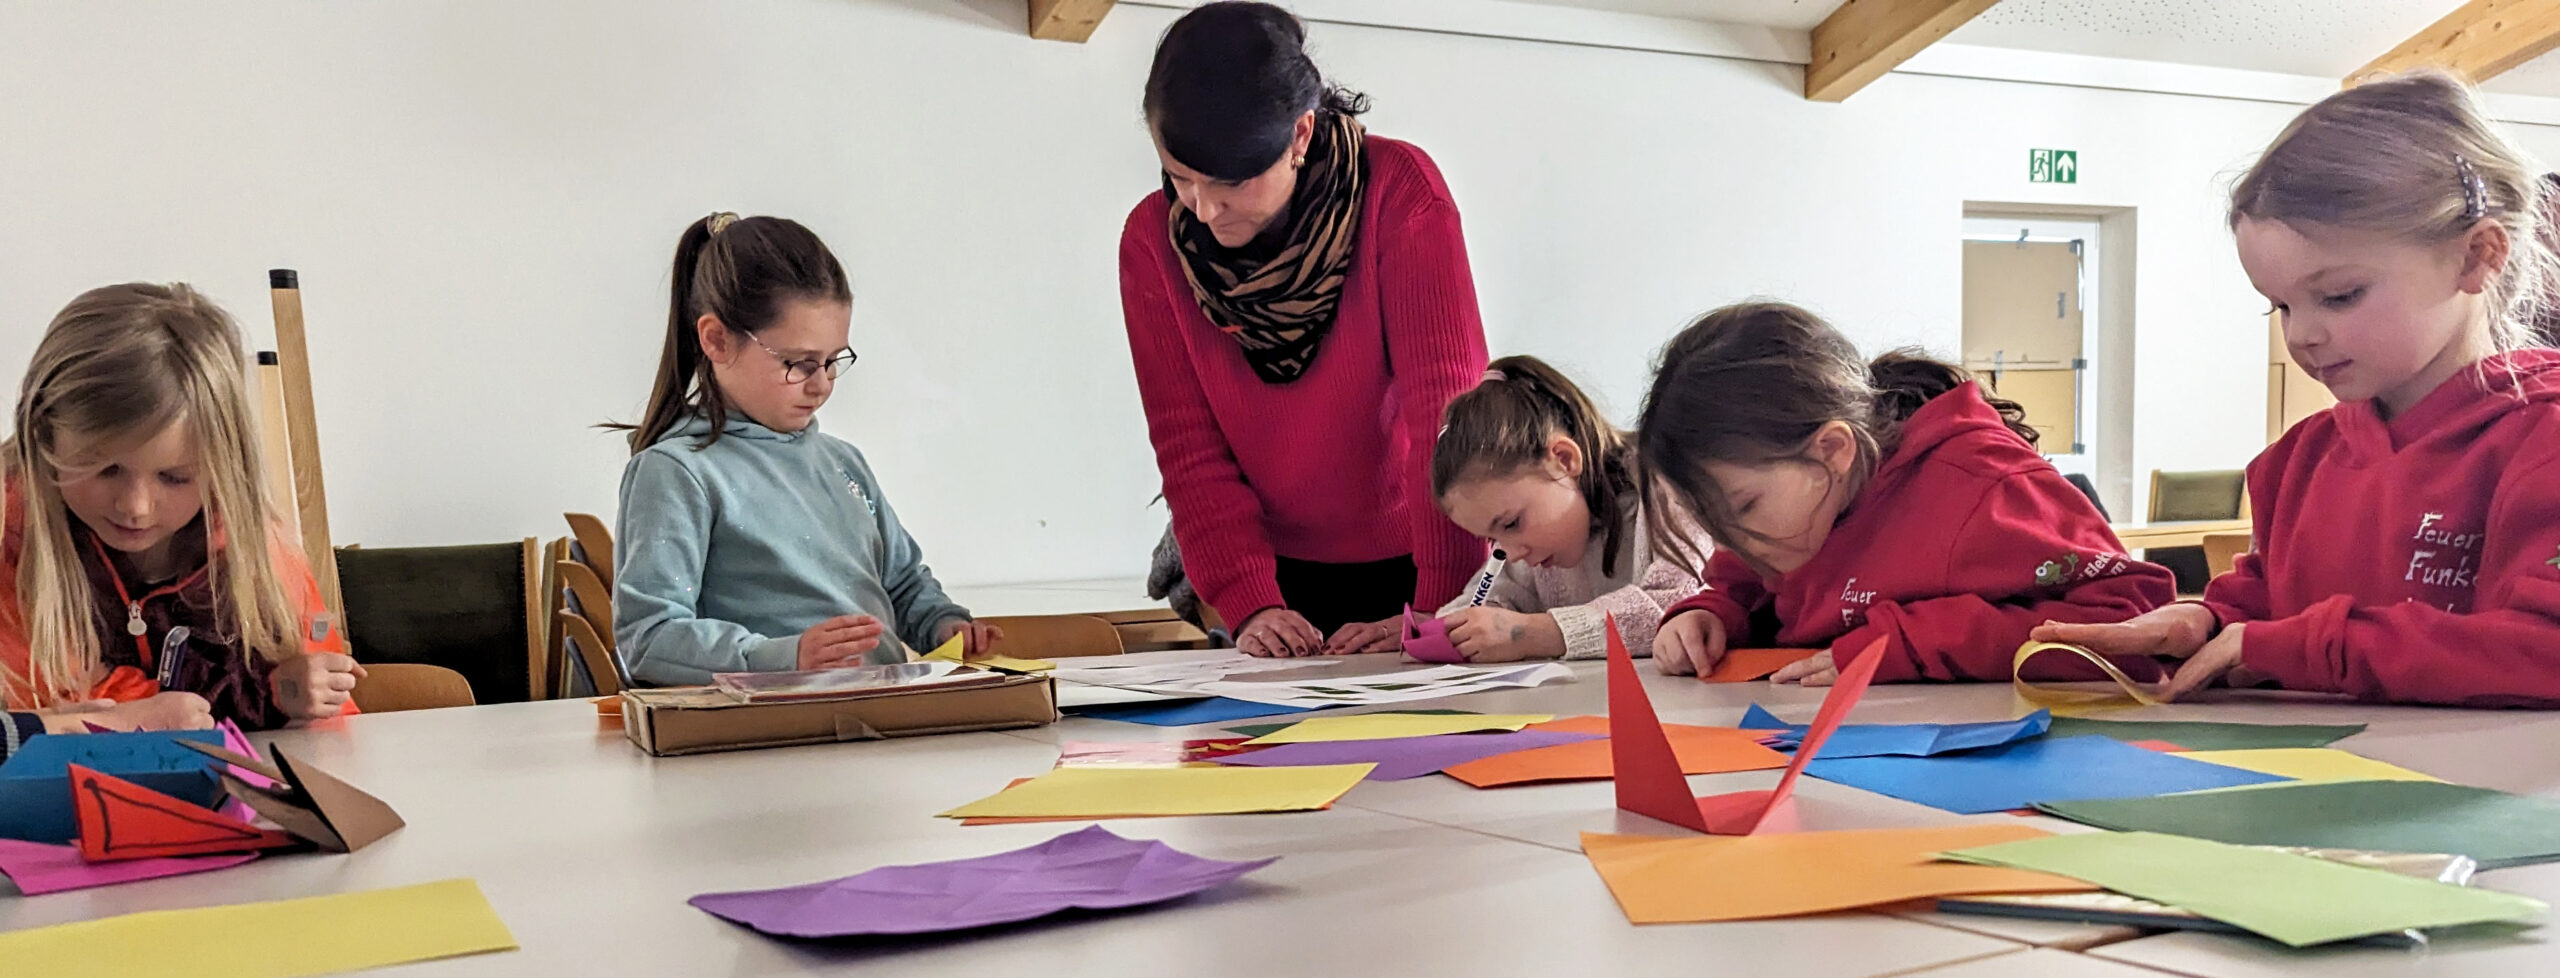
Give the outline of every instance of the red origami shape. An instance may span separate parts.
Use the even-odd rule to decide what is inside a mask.
[[[260,829],[236,819],[110,775],[74,764],[68,765],[75,815],[79,828],[78,847],[83,859],[90,862],[242,852],[298,846],[302,842],[285,833]]]
[[[1618,808],[1709,834],[1748,835],[1761,829],[1791,796],[1793,783],[1867,688],[1883,655],[1886,639],[1879,638],[1842,670],[1776,787],[1704,797],[1692,797],[1680,764],[1636,672],[1613,620],[1608,623],[1608,690],[1610,731]]]

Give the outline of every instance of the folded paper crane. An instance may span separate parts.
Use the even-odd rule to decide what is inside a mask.
[[[1621,809],[1710,834],[1747,835],[1758,831],[1789,800],[1794,782],[1865,691],[1884,652],[1886,639],[1878,638],[1841,671],[1775,789],[1757,789],[1705,797],[1694,797],[1613,620],[1608,622],[1608,698],[1617,803]]]
[[[386,803],[285,752],[280,746],[268,745],[273,765],[226,749],[190,742],[186,746],[275,782],[272,787],[259,787],[235,772],[223,771],[221,779],[231,794],[261,816],[280,825],[286,833],[332,852],[355,852],[406,825]]]

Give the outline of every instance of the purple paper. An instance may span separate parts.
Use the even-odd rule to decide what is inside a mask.
[[[1243,863],[1200,859],[1157,842],[1125,839],[1097,825],[1026,848],[974,859],[881,868],[834,880],[781,889],[701,894],[687,901],[693,907],[771,935],[810,938],[936,933],[1030,920],[1070,909],[1116,909],[1156,903],[1208,890],[1272,863],[1277,857]]]
[[[1219,764],[1254,766],[1301,766],[1370,763],[1377,764],[1365,780],[1402,780],[1436,773],[1454,765],[1496,755],[1603,738],[1603,734],[1526,730],[1517,732],[1465,733],[1390,739],[1315,742],[1282,744],[1209,758]]]
[[[222,869],[249,862],[259,855],[254,853],[125,860],[92,864],[82,860],[76,847],[0,839],[0,873],[8,876],[24,894],[29,896]]]

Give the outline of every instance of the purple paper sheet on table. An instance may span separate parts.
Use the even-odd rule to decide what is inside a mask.
[[[1219,764],[1269,767],[1327,765],[1371,762],[1377,765],[1365,779],[1385,781],[1410,779],[1436,773],[1448,767],[1487,757],[1602,738],[1602,734],[1526,730],[1517,732],[1452,734],[1391,739],[1290,743],[1209,758]]]
[[[124,860],[101,863],[85,863],[76,847],[0,839],[0,874],[5,874],[28,896],[223,869],[257,859],[257,853]]]
[[[687,902],[698,909],[772,935],[811,938],[937,933],[1031,920],[1069,909],[1116,909],[1160,902],[1208,890],[1277,861],[1277,857],[1242,863],[1197,858],[1157,842],[1126,839],[1098,826],[1090,826],[1031,847],[974,859],[881,868],[834,880],[781,889],[701,894]]]

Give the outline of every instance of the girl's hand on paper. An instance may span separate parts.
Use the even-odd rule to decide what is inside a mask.
[[[1783,667],[1770,677],[1771,684],[1793,683],[1808,687],[1826,687],[1838,682],[1839,671],[1834,662],[1833,654],[1827,650]]]
[[[1478,606],[1462,609],[1443,618],[1452,645],[1470,662],[1508,662],[1534,658],[1555,658],[1563,653],[1563,637],[1552,616],[1543,613],[1527,614],[1503,608]]]
[[[2210,685],[2227,674],[2244,677],[2248,672],[2241,666],[2245,624],[2232,624],[2224,628],[2183,663],[2160,692],[2159,698],[2164,701],[2172,701]]]
[[[125,703],[103,700],[76,703],[42,714],[47,733],[86,733],[90,724],[121,731],[195,730],[213,728],[214,723],[209,704],[202,696],[188,692],[163,692],[148,698]]]
[[[2029,640],[2075,645],[2106,656],[2161,656],[2184,658],[2197,655],[2214,636],[2216,616],[2201,604],[2183,603],[2167,605],[2117,624],[2079,624],[2048,622],[2033,629]]]
[[[850,615],[828,619],[806,630],[799,639],[797,668],[804,671],[865,665],[868,654],[880,645],[885,629],[876,617],[865,615]]]
[[[1667,675],[1703,675],[1711,671],[1724,658],[1727,642],[1723,622],[1717,615],[1701,611],[1692,611],[1664,619],[1654,638],[1653,658],[1658,670]]]
[[[965,634],[963,659],[983,658],[993,655],[996,647],[1003,637],[1003,632],[999,627],[983,622],[959,619],[953,619],[937,627],[934,644],[937,648],[951,640],[953,636]]]
[[[1343,626],[1325,643],[1324,654],[1339,655],[1393,652],[1400,650],[1402,641],[1402,619],[1398,617],[1376,622],[1355,622]]]

